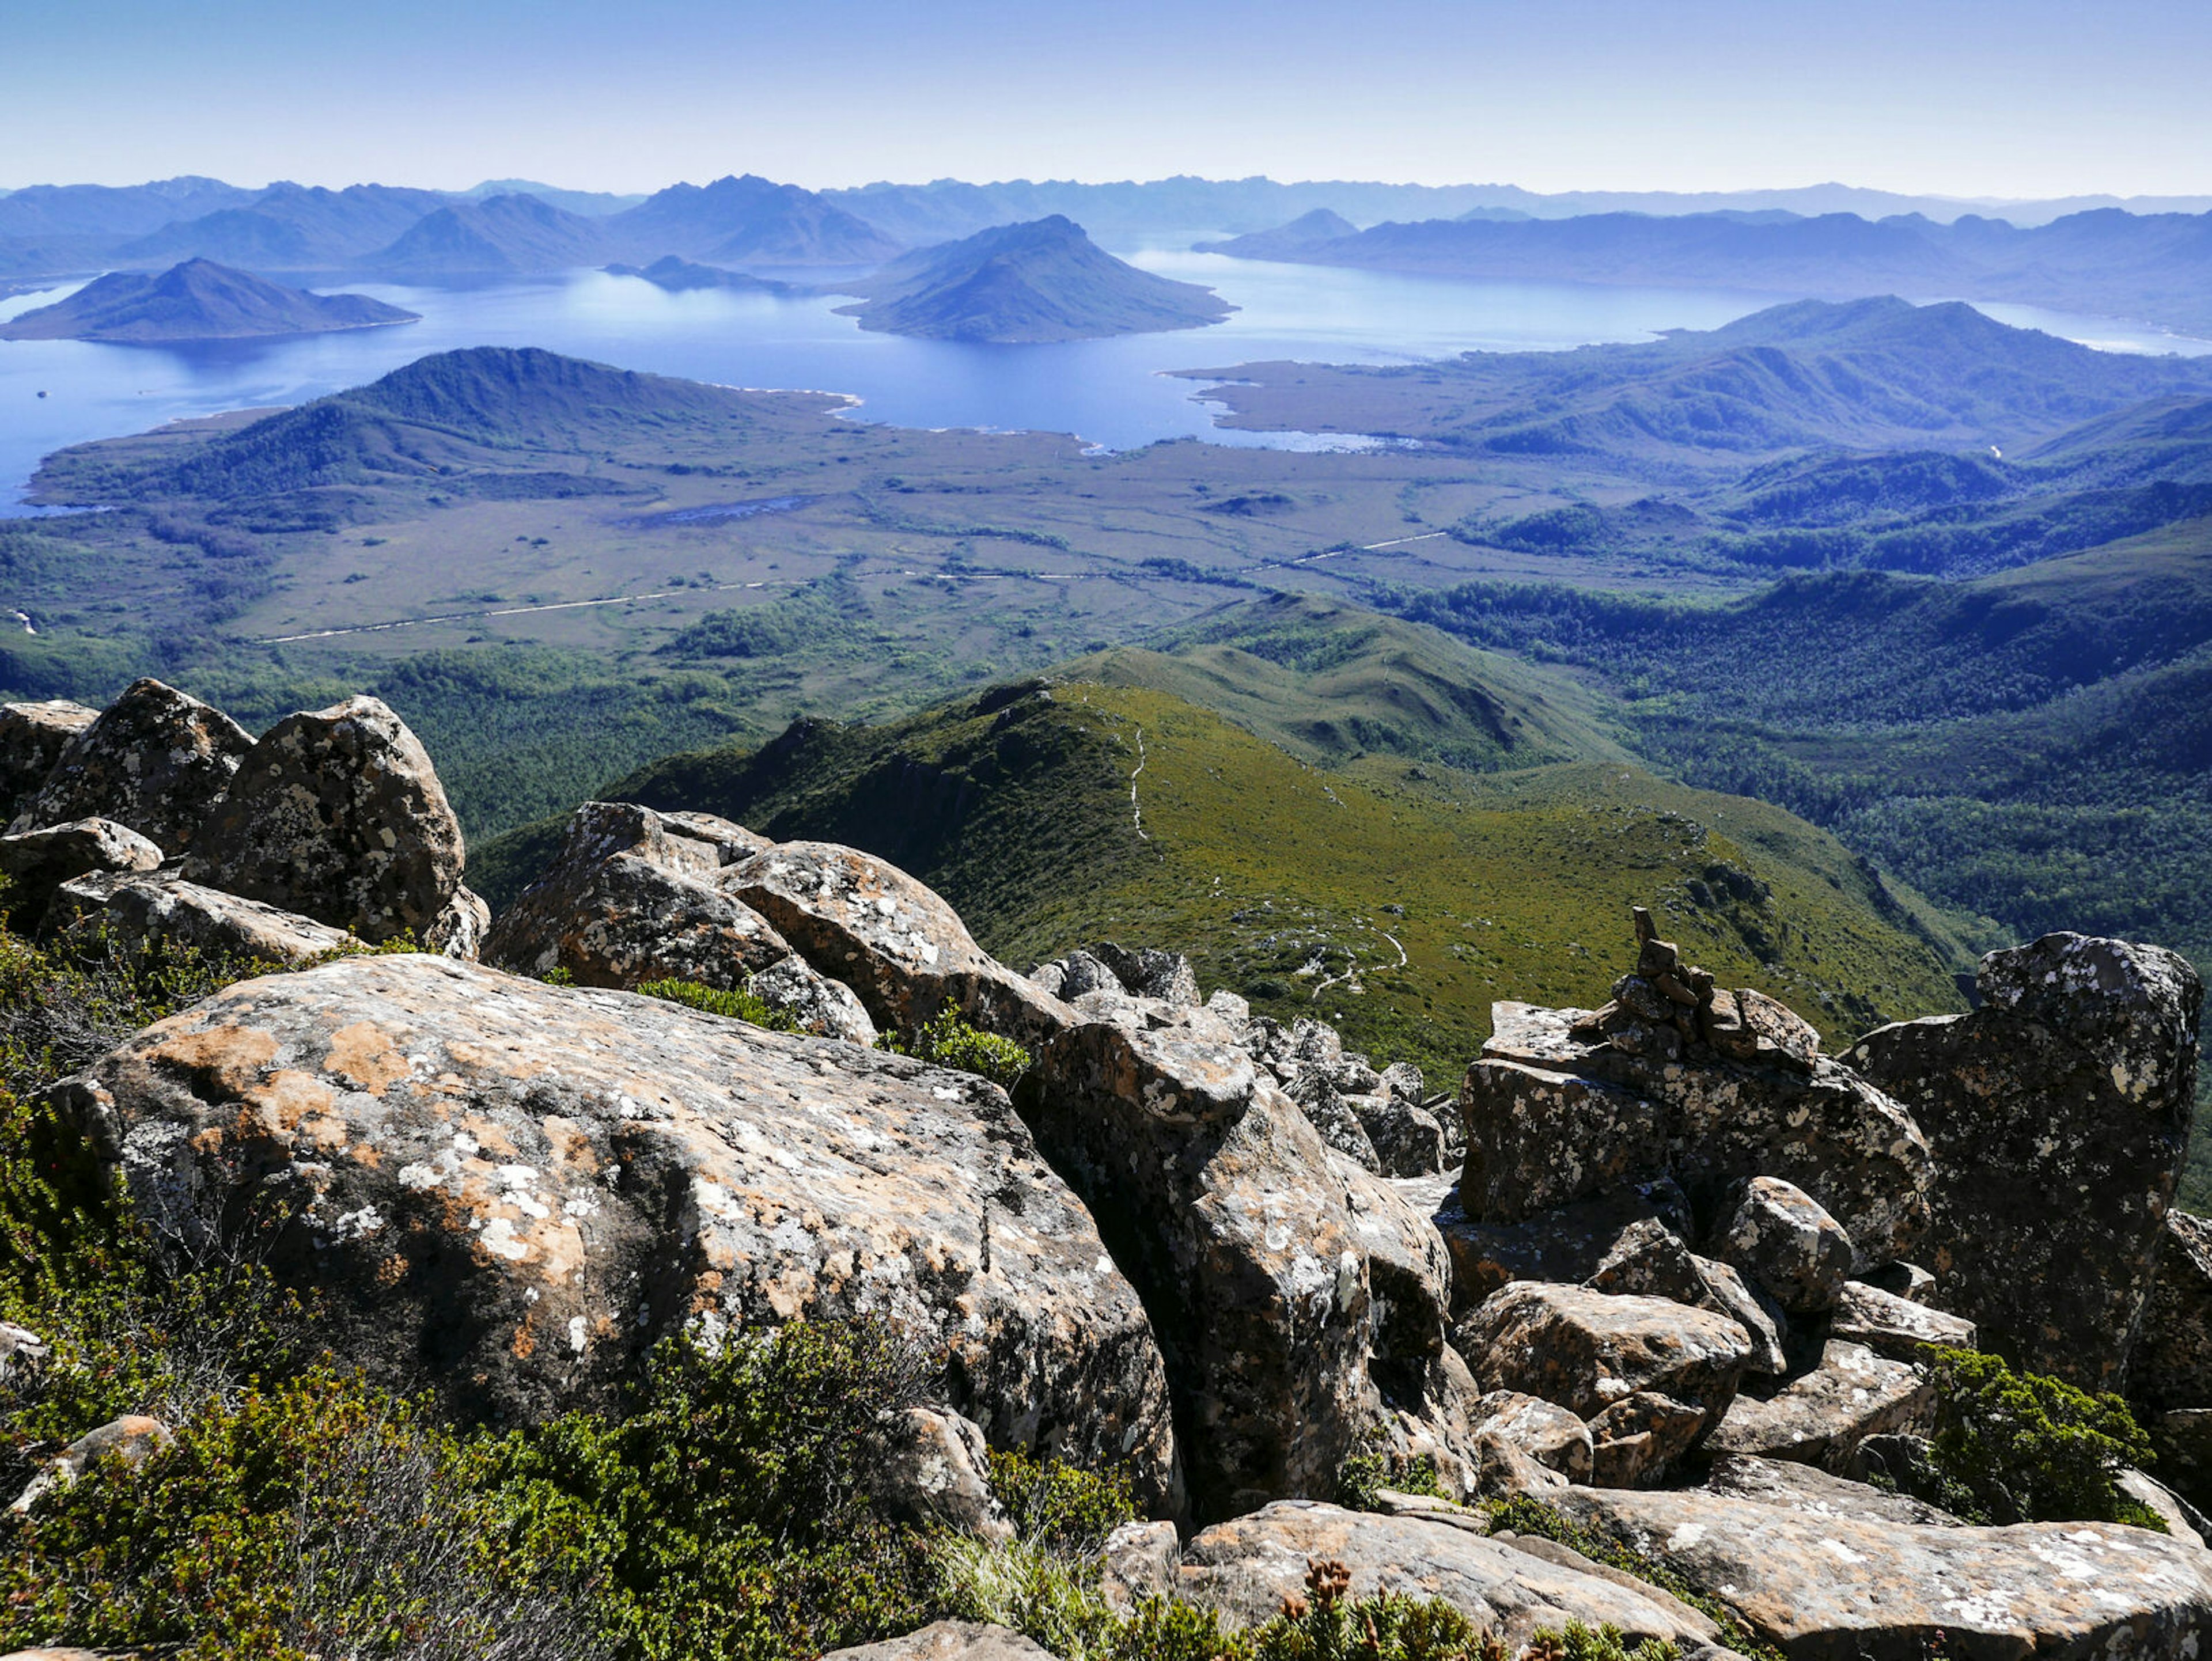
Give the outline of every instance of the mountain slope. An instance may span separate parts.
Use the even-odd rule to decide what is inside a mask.
[[[1261,260],[1288,258],[1358,235],[1358,227],[1330,209],[1317,209],[1281,226],[1224,241],[1195,244],[1195,252],[1224,253],[1237,258]],[[1496,211],[1479,209],[1471,211],[1480,214]]]
[[[678,184],[603,221],[611,237],[640,262],[672,254],[714,264],[781,267],[872,265],[896,254],[900,246],[864,221],[818,193],[750,175],[724,177],[704,187]]]
[[[143,344],[265,337],[350,330],[419,321],[418,315],[360,294],[322,296],[269,282],[249,274],[195,258],[156,276],[110,272],[61,301],[22,314],[0,326],[0,339],[67,339]]]
[[[721,812],[775,836],[842,840],[897,862],[944,892],[990,950],[1019,964],[1102,936],[1189,949],[1206,985],[1228,985],[1275,1015],[1326,1013],[1362,1048],[1417,1059],[1446,1086],[1481,1042],[1494,997],[1593,1003],[1607,996],[1632,903],[1655,904],[1690,953],[1725,977],[1785,996],[1838,1037],[1882,1017],[1957,1007],[1948,963],[1917,930],[1905,905],[1831,838],[1761,804],[1686,791],[1614,763],[1545,767],[1483,777],[1393,760],[1353,774],[1317,769],[1212,712],[1159,691],[1075,681],[1018,683],[883,728],[802,722],[761,750],[672,756],[610,788],[612,797]]]
[[[795,292],[792,284],[685,260],[672,254],[643,267],[617,264],[604,268],[609,275],[639,277],[672,293],[714,290],[788,296]]]
[[[867,297],[862,304],[840,308],[871,330],[924,337],[1009,343],[1043,343],[1197,327],[1218,321],[1233,309],[1207,288],[1158,277],[1105,254],[1071,221],[1054,215],[1035,222],[996,227],[958,242],[917,251],[849,287]]]
[[[1570,677],[1498,654],[1473,650],[1448,633],[1317,597],[1285,595],[1220,609],[1160,638],[1157,649],[1119,646],[1073,661],[1061,671],[1071,680],[1163,692],[1213,711],[1310,765],[1342,766],[1370,755],[1437,761],[1464,770],[1484,772],[1571,761],[1627,759],[1607,730],[1601,701]]]
[[[1712,331],[1678,331],[1660,341],[1550,353],[1470,353],[1449,362],[1405,367],[1261,364],[1191,373],[1194,378],[1227,380],[1206,395],[1237,412],[1235,424],[1369,432],[1507,455],[1638,459],[1677,467],[1740,469],[1745,458],[1820,446],[1862,450],[1996,446],[2010,454],[2145,400],[2212,393],[2212,359],[2154,358],[2101,352],[2033,330],[2009,328],[1959,302],[1920,306],[1887,297],[1838,304],[1810,300],[1774,306]]]
[[[607,237],[600,221],[561,209],[530,194],[508,194],[442,207],[422,217],[388,246],[365,258],[362,268],[393,276],[416,278],[531,273],[591,264],[603,257]]]

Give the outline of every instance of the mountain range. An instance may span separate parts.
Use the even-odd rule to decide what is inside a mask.
[[[2024,229],[1999,220],[1967,215],[1947,226],[1917,214],[1871,220],[1840,212],[1809,218],[1729,212],[1668,216],[1614,212],[1556,221],[1465,218],[1376,224],[1356,232],[1310,216],[1263,233],[1200,245],[1202,249],[1238,257],[1464,278],[1571,281],[1636,285],[1691,285],[1842,300],[1878,293],[2007,301],[2131,317],[2186,330],[2212,330],[2212,213],[2137,215],[2102,208]]]
[[[0,325],[0,338],[20,340],[78,340],[136,344],[164,344],[331,332],[420,321],[419,315],[360,294],[319,295],[277,285],[204,259],[193,259],[155,276],[121,272],[106,274],[61,301],[26,312]]]
[[[1054,216],[1033,222],[996,227],[958,242],[915,251],[849,286],[866,297],[861,304],[840,308],[869,330],[925,337],[1010,343],[1074,340],[1203,326],[1220,320],[1233,309],[1209,289],[1157,276],[1104,253],[1070,220]]]

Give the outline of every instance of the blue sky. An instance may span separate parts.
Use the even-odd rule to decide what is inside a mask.
[[[0,184],[133,181],[191,171],[255,185],[275,176],[335,185],[366,179],[453,187],[514,174],[589,188],[640,190],[746,169],[814,185],[944,177],[1152,178],[1172,173],[1518,183],[1529,188],[1726,189],[1824,181],[1978,197],[2212,192],[2212,4],[2206,1],[1876,0],[1820,5],[1802,0],[1186,0],[1186,3],[945,3],[944,0],[609,0],[376,1],[340,6],[288,0],[8,0],[0,32]]]

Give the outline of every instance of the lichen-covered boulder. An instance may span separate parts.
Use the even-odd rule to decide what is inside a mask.
[[[1739,1395],[1709,1440],[1712,1451],[1840,1468],[1860,1442],[1872,1436],[1923,1433],[1932,1428],[1936,1393],[1928,1374],[1916,1365],[1884,1359],[1863,1344],[1831,1338],[1824,1348],[1819,1366],[1790,1382],[1766,1401]]]
[[[1672,1177],[1708,1216],[1735,1183],[1757,1175],[1784,1179],[1819,1201],[1849,1232],[1861,1270],[1906,1255],[1925,1226],[1931,1161],[1927,1143],[1905,1108],[1846,1066],[1817,1055],[1807,1066],[1736,1059],[1710,1048],[1669,1060],[1631,1052],[1587,1025],[1583,1013],[1502,1003],[1493,1006],[1493,1034],[1464,1079],[1460,1100],[1468,1144],[1461,1190],[1468,1215],[1485,1223],[1508,1224],[1613,1189]]]
[[[2194,1661],[2212,1619],[2212,1553],[2142,1530],[2112,1525],[2039,1524],[2005,1528],[1923,1527],[1831,1514],[1709,1493],[1569,1488],[1547,1497],[1569,1519],[1664,1564],[1697,1585],[1720,1590],[1759,1636],[1796,1661],[1922,1661],[1941,1634],[1945,1653],[1959,1661],[2028,1661],[2028,1658],[2100,1658],[2100,1661]]]
[[[95,816],[114,821],[148,838],[168,857],[180,852],[215,804],[230,787],[233,776],[254,743],[250,734],[221,712],[149,676],[135,682],[95,719],[69,738],[41,785],[21,804],[8,829],[11,834]]]
[[[97,718],[99,712],[66,699],[0,705],[0,816],[13,820],[21,804],[43,785],[68,743]]]
[[[1928,1360],[1931,1350],[1941,1348],[1976,1349],[1978,1334],[1973,1323],[1856,1281],[1844,1284],[1829,1316],[1828,1337],[1863,1344],[1878,1354],[1897,1361],[1917,1361]]]
[[[1707,1415],[1703,1409],[1654,1391],[1639,1391],[1611,1404],[1589,1422],[1593,1446],[1592,1483],[1599,1487],[1632,1488],[1656,1486],[1668,1476],[1677,1461],[1691,1450],[1705,1427]]]
[[[1412,1234],[1425,1221],[1369,1190],[1355,1212],[1344,1174],[1307,1118],[1239,1050],[1202,1043],[1169,1029],[1143,1033],[1097,1022],[1066,1031],[1045,1047],[1017,1094],[1041,1147],[1097,1216],[1109,1247],[1145,1298],[1167,1361],[1180,1422],[1194,1428],[1185,1469],[1194,1513],[1202,1521],[1237,1513],[1277,1496],[1332,1492],[1337,1470],[1379,1412],[1370,1357],[1419,1337],[1423,1318],[1440,1329],[1444,1284],[1441,1247]],[[1410,1370],[1425,1371],[1427,1355],[1399,1352]]]
[[[1564,1408],[1520,1391],[1501,1389],[1481,1397],[1470,1416],[1469,1435],[1479,1443],[1486,1437],[1498,1438],[1572,1482],[1589,1482],[1593,1452],[1592,1431],[1581,1417]]]
[[[2165,1217],[2155,1282],[2144,1310],[2139,1335],[2128,1364],[2127,1392],[2132,1400],[2154,1411],[2212,1408],[2212,1221],[2175,1209]]]
[[[1802,1463],[1723,1452],[1713,1458],[1703,1486],[1705,1492],[1797,1510],[1811,1516],[1925,1527],[1964,1527],[1960,1519],[1908,1494],[1880,1488]]]
[[[361,947],[359,940],[341,930],[266,904],[186,881],[165,872],[91,874],[61,884],[49,906],[49,920],[96,919],[122,945],[135,948],[160,944],[209,955],[304,967],[337,952]]]
[[[909,1526],[949,1528],[957,1532],[1000,1541],[1011,1538],[1014,1531],[989,1486],[989,1448],[983,1429],[964,1415],[942,1408],[915,1404],[879,1428],[869,1450],[876,1500],[891,1518]]]
[[[314,918],[378,944],[409,931],[419,940],[435,924],[459,884],[465,856],[461,829],[425,750],[398,716],[378,699],[355,696],[324,710],[290,714],[270,729],[241,761],[229,790],[194,834],[182,870],[186,878]]]
[[[1882,1028],[1859,1040],[1845,1058],[1910,1109],[1936,1153],[1929,1241],[1940,1307],[1975,1322],[1984,1344],[2026,1367],[2097,1389],[2118,1385],[2154,1278],[2156,1253],[2191,1123],[2202,984],[2184,958],[2159,948],[2061,933],[1984,958],[1978,980],[1984,1005],[1969,1015],[1923,1019]]]
[[[1578,1287],[1519,1281],[1495,1294],[1455,1327],[1451,1338],[1484,1390],[1515,1390],[1556,1403],[1588,1420],[1633,1393],[1647,1391],[1698,1405],[1711,1426],[1728,1409],[1753,1348],[1741,1326],[1721,1315],[1660,1299],[1605,1294]]]
[[[1176,1594],[1244,1623],[1261,1623],[1278,1613],[1285,1599],[1310,1597],[1308,1578],[1312,1564],[1340,1563],[1350,1575],[1343,1595],[1359,1599],[1383,1591],[1445,1601],[1513,1646],[1525,1644],[1539,1628],[1561,1629],[1569,1620],[1617,1628],[1632,1645],[1646,1638],[1696,1645],[1710,1639],[1711,1624],[1655,1588],[1643,1591],[1595,1570],[1572,1567],[1488,1537],[1482,1516],[1440,1506],[1433,1512],[1395,1516],[1346,1511],[1328,1504],[1285,1500],[1206,1530],[1189,1542],[1175,1585]]]
[[[1051,1652],[1012,1629],[995,1625],[950,1620],[939,1622],[906,1635],[869,1645],[838,1650],[823,1657],[823,1661],[1051,1661]]]
[[[457,887],[440,912],[422,935],[421,942],[423,949],[461,961],[477,961],[492,923],[489,903],[465,886]]]
[[[1849,1234],[1820,1203],[1792,1184],[1773,1177],[1754,1177],[1739,1186],[1709,1243],[1712,1254],[1738,1269],[1791,1316],[1817,1314],[1832,1306],[1848,1276],[1856,1255]]]
[[[768,920],[817,971],[852,988],[879,1029],[909,1034],[945,1009],[956,1010],[973,1024],[1035,1049],[1079,1021],[1074,1009],[984,953],[950,906],[925,885],[899,870],[856,850],[823,842],[778,843],[727,868],[720,884]]]
[[[140,1034],[53,1091],[53,1100],[116,1163],[147,1217],[191,1234],[221,1203],[233,1213],[280,1202],[291,1217],[270,1249],[280,1273],[334,1291],[322,1333],[343,1356],[378,1369],[418,1367],[462,1406],[525,1418],[606,1396],[647,1344],[685,1326],[714,1336],[802,1318],[882,1318],[946,1358],[949,1403],[1006,1446],[1034,1448],[1092,1466],[1127,1462],[1147,1506],[1174,1503],[1173,1446],[1161,1360],[1142,1303],[996,1086],[906,1058],[789,1036],[628,993],[559,988],[429,955],[385,955],[240,984]]]
[[[161,1420],[144,1415],[128,1414],[109,1422],[69,1443],[42,1468],[12,1503],[11,1510],[19,1514],[31,1512],[43,1496],[76,1482],[97,1459],[116,1459],[134,1469],[145,1464],[155,1454],[174,1442],[174,1433]]]
[[[40,929],[53,894],[63,883],[80,876],[101,872],[144,872],[156,870],[163,861],[160,849],[146,838],[111,820],[88,819],[0,838],[0,874],[8,880],[3,900],[13,927],[21,934]]]
[[[1511,1223],[1486,1222],[1468,1213],[1462,1184],[1444,1194],[1435,1216],[1453,1265],[1455,1308],[1464,1312],[1514,1281],[1583,1282],[1597,1274],[1645,1222],[1677,1234],[1693,1227],[1686,1198],[1669,1179],[1613,1190]]]

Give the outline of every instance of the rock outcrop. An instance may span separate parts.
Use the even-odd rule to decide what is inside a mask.
[[[225,791],[252,743],[250,734],[223,713],[153,678],[135,681],[114,702],[68,739],[42,783],[18,810],[8,830],[11,835],[91,817],[114,821],[149,839],[167,856],[179,854]]]
[[[1493,1007],[1493,1035],[1466,1075],[1460,1098],[1468,1148],[1460,1191],[1467,1214],[1480,1223],[1504,1226],[1607,1191],[1671,1178],[1687,1195],[1700,1218],[1711,1222],[1744,1179],[1778,1177],[1806,1192],[1841,1224],[1854,1246],[1853,1267],[1863,1270],[1906,1256],[1925,1227],[1931,1162],[1927,1143],[1908,1112],[1850,1069],[1825,1056],[1794,1027],[1751,997],[1735,999],[1735,1009],[1757,1012],[1747,1039],[1721,1021],[1718,1003],[1680,1003],[1676,991],[1712,992],[1701,972],[1682,970],[1668,943],[1645,938],[1639,974],[1623,978],[1620,1001],[1595,1014],[1503,1003]],[[1674,1012],[1662,1021],[1644,1011],[1661,1003]]]
[[[1717,1494],[1571,1488],[1547,1497],[1574,1522],[1662,1563],[1698,1585],[1721,1589],[1760,1637],[1798,1661],[1918,1661],[1942,1634],[1945,1653],[1961,1661],[2022,1661],[2030,1657],[2106,1657],[2137,1661],[2191,1661],[2212,1623],[2212,1553],[2138,1529],[2107,1525],[2044,1524],[2002,1528],[1924,1527],[1829,1514]]]
[[[1161,1358],[1143,1307],[1077,1198],[1053,1172],[996,1086],[896,1057],[788,1036],[625,993],[556,988],[432,956],[387,955],[241,984],[143,1032],[52,1094],[118,1167],[147,1215],[189,1234],[216,1214],[281,1201],[292,1214],[272,1259],[285,1274],[340,1292],[326,1334],[343,1354],[379,1368],[419,1364],[449,1394],[478,1409],[526,1417],[604,1394],[644,1345],[681,1326],[708,1336],[809,1317],[881,1316],[948,1356],[950,1402],[1004,1446],[1042,1449],[1091,1465],[1126,1461],[1148,1506],[1176,1503],[1174,1447]]]
[[[563,970],[578,985],[627,989],[669,977],[715,988],[747,991],[793,1015],[803,1029],[866,1045],[874,1042],[877,1028],[848,987],[817,972],[764,918],[730,891],[721,878],[725,870],[769,846],[734,825],[699,815],[665,816],[632,803],[587,803],[572,816],[564,848],[546,872],[501,914],[483,943],[483,961],[534,977]]]
[[[1281,1495],[1327,1494],[1377,1408],[1367,1366],[1378,1338],[1376,1276],[1345,1185],[1313,1125],[1240,1050],[1201,1043],[1169,1030],[1142,1032],[1096,1021],[1071,1028],[1046,1046],[1017,1095],[1041,1147],[1097,1216],[1109,1249],[1143,1295],[1169,1366],[1193,1510],[1200,1521],[1228,1517]],[[1445,1289],[1439,1248],[1425,1312],[1401,1307],[1391,1326],[1442,1331]],[[1391,1282],[1401,1302],[1420,1297],[1421,1276],[1401,1270]]]
[[[65,699],[0,705],[0,814],[12,821],[24,800],[42,786],[69,743],[97,718],[97,711]]]
[[[901,1637],[871,1645],[839,1650],[823,1657],[822,1661],[1049,1661],[1051,1652],[1018,1634],[1000,1626],[945,1620]]]
[[[1206,1530],[1188,1543],[1173,1591],[1241,1622],[1261,1622],[1278,1613],[1285,1599],[1308,1597],[1310,1566],[1337,1563],[1349,1573],[1342,1595],[1358,1599],[1387,1591],[1410,1597],[1441,1598],[1514,1646],[1525,1645],[1539,1628],[1561,1629],[1570,1620],[1617,1628],[1632,1644],[1647,1637],[1700,1647],[1716,1635],[1711,1622],[1654,1588],[1637,1589],[1588,1566],[1574,1567],[1489,1537],[1480,1515],[1443,1509],[1410,1517],[1358,1513],[1311,1501],[1284,1500]]]
[[[33,933],[41,927],[57,888],[74,878],[100,873],[153,871],[163,863],[160,849],[146,838],[110,820],[88,819],[0,839],[0,874],[8,880],[3,901],[12,926],[20,933]]]
[[[1863,1345],[1832,1337],[1824,1347],[1820,1364],[1764,1399],[1738,1396],[1710,1440],[1714,1452],[1803,1463],[1838,1470],[1860,1443],[1872,1436],[1923,1433],[1932,1428],[1935,1392],[1928,1374],[1916,1364],[1885,1360]]]
[[[243,757],[230,786],[195,832],[182,870],[186,878],[307,916],[378,944],[409,931],[419,940],[431,930],[459,886],[465,852],[460,827],[422,743],[391,709],[375,698],[355,697],[324,710],[294,713],[279,721]]]
[[[910,1034],[944,1010],[952,1009],[976,1026],[1035,1049],[1080,1019],[1069,1006],[988,955],[944,900],[910,876],[856,850],[823,842],[776,844],[729,867],[722,886],[769,921],[810,964],[851,988],[879,1029]]]
[[[2156,1252],[2191,1122],[2202,985],[2186,961],[2159,948],[2060,933],[1984,959],[1978,979],[1983,1006],[1967,1016],[1934,1017],[1885,1027],[1860,1040],[1846,1060],[1908,1106],[1935,1151],[1929,1243],[1939,1306],[1975,1322],[1984,1343],[2030,1368],[2100,1389],[2120,1384],[2154,1275]]]
[[[301,967],[345,949],[358,949],[359,943],[345,931],[267,905],[161,872],[88,875],[60,885],[51,908],[56,914],[93,919],[106,926],[118,943],[135,949],[159,945],[194,951],[210,957],[251,960]]]

